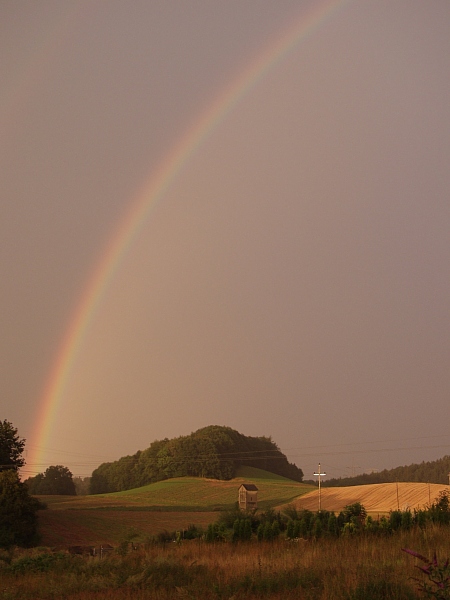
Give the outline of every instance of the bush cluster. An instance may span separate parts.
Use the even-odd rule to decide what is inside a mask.
[[[248,541],[255,537],[258,541],[268,541],[276,539],[282,534],[288,539],[317,539],[323,537],[336,537],[360,534],[388,534],[401,530],[406,531],[416,526],[422,528],[431,523],[443,525],[450,525],[450,493],[444,490],[431,505],[423,509],[409,510],[395,510],[377,519],[367,515],[365,507],[359,502],[348,505],[337,515],[326,510],[315,512],[305,509],[299,511],[291,505],[282,514],[271,509],[261,513],[240,511],[238,507],[233,510],[222,513],[216,522],[209,525],[205,538],[207,542],[228,541]],[[200,538],[201,532],[197,532]]]
[[[377,519],[367,515],[364,506],[359,502],[346,506],[336,517],[335,513],[326,511],[314,512],[307,510],[297,512],[295,508],[291,507],[285,511],[285,515],[288,519],[286,526],[286,537],[290,539],[301,538],[317,538],[328,535],[337,536],[364,533],[388,534],[401,530],[408,530],[415,526],[423,528],[430,523],[448,525],[450,521],[450,495],[448,491],[442,491],[431,505],[425,508],[412,511],[408,509],[391,511],[388,515],[384,515]]]

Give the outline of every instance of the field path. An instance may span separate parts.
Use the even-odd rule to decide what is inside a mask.
[[[321,493],[321,506],[323,510],[338,512],[346,505],[358,502],[362,503],[369,513],[383,513],[398,509],[402,510],[418,508],[422,508],[434,501],[441,491],[450,489],[448,485],[420,483],[410,483],[400,482],[396,483],[373,484],[344,487],[340,488],[336,487],[322,488]],[[300,497],[292,503],[297,509],[308,509],[314,511],[318,510],[319,496],[317,489]]]

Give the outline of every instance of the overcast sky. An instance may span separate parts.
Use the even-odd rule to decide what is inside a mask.
[[[270,435],[310,479],[319,462],[330,476],[342,476],[450,455],[449,407],[450,391],[450,3],[446,0],[365,0],[343,3],[308,36],[301,39],[234,106],[191,155],[134,237],[100,300],[58,400],[55,426],[45,441],[34,436],[45,388],[90,277],[141,193],[189,129],[262,53],[321,3],[301,0],[168,0],[98,1],[3,0],[0,5],[0,150],[1,154],[0,225],[1,419],[10,419],[28,441],[28,456],[34,456],[39,444],[43,463],[29,463],[27,473],[42,471],[50,464],[66,464],[75,474],[88,475],[101,463],[147,448],[153,440],[183,435],[210,424],[227,425],[247,435]]]

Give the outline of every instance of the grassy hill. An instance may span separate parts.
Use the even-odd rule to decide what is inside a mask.
[[[227,481],[189,477],[174,478],[134,489],[111,493],[86,496],[46,496],[42,497],[52,510],[71,509],[108,509],[158,511],[215,511],[232,509],[237,499],[238,489],[242,482],[253,483],[259,488],[259,508],[263,510],[276,505],[289,502],[298,496],[314,489],[311,485],[299,483],[277,475],[252,467],[241,467],[238,471],[238,477]]]
[[[271,438],[263,436],[258,437],[246,436],[229,427],[213,425],[199,429],[189,435],[171,439],[156,440],[146,449],[129,456],[125,456],[116,461],[103,463],[93,471],[90,481],[90,492],[94,494],[110,493],[134,489],[144,485],[181,477],[196,477],[216,479],[226,481],[238,476],[238,469],[243,466],[254,467],[274,473],[298,482],[303,482],[303,471],[288,460]]]
[[[237,473],[238,477],[228,481],[186,477],[167,480],[131,490],[92,496],[47,496],[39,497],[48,504],[48,509],[39,512],[39,521],[43,544],[51,546],[85,545],[105,543],[116,544],[131,532],[136,532],[141,541],[166,529],[170,531],[185,529],[190,523],[204,527],[217,519],[217,511],[232,509],[237,499],[239,486],[244,482],[255,484],[259,490],[259,509],[265,510],[271,507],[292,502],[295,498],[312,490],[312,486],[296,482],[253,467],[241,467]]]

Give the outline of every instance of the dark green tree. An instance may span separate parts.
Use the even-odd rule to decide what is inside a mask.
[[[344,522],[353,522],[359,529],[364,525],[367,513],[365,508],[360,502],[356,502],[345,506],[343,512],[344,518]]]
[[[44,474],[40,474],[25,481],[31,494],[36,495],[76,495],[76,490],[71,471],[68,468],[61,465],[57,465],[48,467]]]
[[[7,420],[0,421],[0,472],[10,469],[17,470],[25,464],[25,461],[22,456],[25,445],[25,440],[19,437],[17,429]]]
[[[338,523],[337,518],[334,512],[330,512],[328,516],[327,528],[328,532],[332,535],[338,535],[339,532],[338,527]]]
[[[24,482],[27,486],[29,493],[33,495],[40,495],[45,493],[42,491],[44,483],[43,484],[44,478],[44,473],[40,473],[35,476],[27,479]]]
[[[294,521],[290,519],[287,524],[286,532],[286,536],[288,539],[292,539],[295,537],[294,534],[295,526]]]
[[[280,534],[280,526],[278,520],[274,520],[271,526],[272,532],[272,539],[276,539]]]
[[[428,516],[431,521],[436,523],[440,523],[447,524],[450,522],[450,494],[448,490],[440,492],[438,496],[435,500],[429,507],[427,511]]]
[[[266,521],[263,527],[263,539],[267,541],[271,541],[273,538],[273,531],[271,523],[268,521]]]
[[[0,472],[0,547],[4,548],[8,548],[12,546],[20,546],[29,547],[37,544],[39,540],[37,529],[37,511],[40,507],[40,503],[35,499],[29,495],[26,485],[20,481],[18,474],[14,469],[11,468]]]
[[[65,495],[76,495],[76,491],[72,473],[67,467],[60,465],[48,467],[44,474],[45,479],[48,487],[48,494]]]
[[[319,538],[322,536],[323,528],[319,514],[317,514],[313,522],[312,527],[311,534],[313,538]]]

